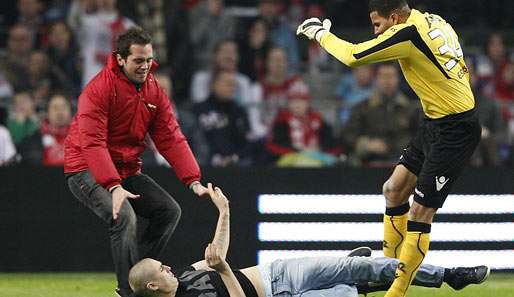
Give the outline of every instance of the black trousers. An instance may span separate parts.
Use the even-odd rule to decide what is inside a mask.
[[[71,191],[78,200],[91,210],[100,218],[109,225],[109,230],[112,254],[119,288],[129,292],[128,275],[129,269],[142,258],[150,257],[158,259],[176,227],[180,218],[181,210],[177,202],[149,176],[142,174],[129,177],[123,180],[122,185],[129,192],[140,195],[139,199],[128,199],[124,201],[117,219],[113,221],[112,212],[112,198],[110,193],[104,188],[96,183],[94,178],[89,171],[85,171],[67,176],[67,183]]]

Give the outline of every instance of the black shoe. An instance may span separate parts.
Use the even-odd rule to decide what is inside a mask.
[[[477,266],[475,267],[458,267],[447,270],[445,273],[444,279],[447,284],[455,290],[460,290],[470,284],[479,284],[485,281],[488,277],[490,273],[490,268],[486,266]]]
[[[348,257],[370,257],[372,253],[372,252],[371,248],[367,247],[358,247],[349,252],[351,253],[349,253],[347,256]]]

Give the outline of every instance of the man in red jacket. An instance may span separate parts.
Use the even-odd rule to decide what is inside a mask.
[[[64,167],[69,187],[74,196],[110,226],[111,246],[119,288],[117,291],[120,296],[132,296],[128,281],[128,270],[142,257],[159,257],[179,221],[181,210],[176,201],[152,179],[141,172],[141,161],[139,157],[145,149],[145,134],[150,135],[158,150],[170,164],[181,181],[201,197],[208,192],[199,181],[201,177],[200,170],[187,142],[178,125],[168,97],[152,74],[157,65],[154,61],[150,35],[140,28],[134,27],[118,37],[116,52],[111,55],[106,66],[86,86],[79,98],[77,113],[71,125],[65,144],[65,162]],[[138,223],[135,215],[145,218],[149,224],[141,238],[136,238]]]

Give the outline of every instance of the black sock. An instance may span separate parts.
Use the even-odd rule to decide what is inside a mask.
[[[406,214],[408,211],[409,213],[410,207],[409,202],[406,202],[406,203],[399,206],[388,208],[386,206],[386,209],[385,214],[389,216],[400,216]]]
[[[431,224],[424,223],[420,222],[411,221],[409,220],[407,224],[407,231],[409,232],[413,232],[430,233],[431,231]]]

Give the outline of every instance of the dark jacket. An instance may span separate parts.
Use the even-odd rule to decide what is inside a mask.
[[[346,151],[359,155],[365,161],[390,161],[395,160],[401,154],[401,150],[407,146],[417,127],[419,116],[417,105],[402,94],[399,93],[391,97],[382,96],[378,94],[374,94],[371,98],[356,105],[352,110],[350,118],[347,122],[342,131],[341,138]],[[378,156],[362,154],[359,150],[358,145],[362,137],[381,139],[387,144],[387,152],[383,155]]]
[[[234,101],[222,101],[211,95],[206,101],[193,106],[193,112],[200,128],[202,131],[208,144],[211,157],[215,155],[226,156],[236,155],[239,157],[246,155],[248,148],[247,134],[249,133],[249,124],[246,111],[242,108]]]

